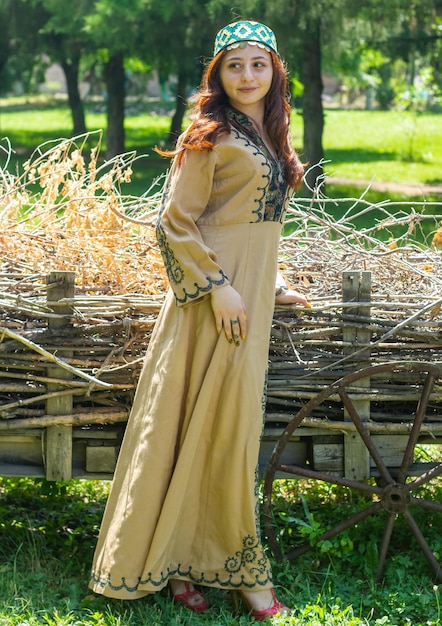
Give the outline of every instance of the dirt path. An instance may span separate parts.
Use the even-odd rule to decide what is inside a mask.
[[[355,180],[343,178],[327,177],[325,181],[331,184],[354,186],[365,189],[369,188],[376,191],[402,193],[407,196],[417,197],[436,194],[442,198],[442,185],[410,184],[387,182],[380,182],[365,180]]]

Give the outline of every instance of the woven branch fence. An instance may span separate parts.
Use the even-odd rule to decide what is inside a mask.
[[[102,434],[109,425],[126,422],[143,359],[168,284],[153,233],[161,184],[158,180],[143,198],[124,197],[119,186],[129,178],[135,155],[126,155],[100,166],[96,151],[83,158],[84,141],[76,138],[34,155],[18,179],[3,169],[0,187],[0,434],[70,426],[90,430],[94,425]],[[311,308],[276,307],[270,344],[266,423],[272,427],[285,422],[309,399],[343,375],[371,364],[400,361],[442,363],[442,202],[369,203],[364,194],[359,198],[328,199],[319,188],[312,198],[295,198],[291,203],[280,249],[280,268],[291,285],[308,296]],[[385,385],[381,378],[354,392],[372,404],[370,418],[387,428],[394,422],[400,423],[416,401],[416,392],[405,372],[393,373],[398,385]],[[428,420],[441,423],[442,380],[433,388]],[[339,423],[342,412],[331,403],[317,418]]]

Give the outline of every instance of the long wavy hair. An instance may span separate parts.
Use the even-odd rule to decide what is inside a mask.
[[[204,150],[213,148],[218,137],[230,132],[226,109],[229,105],[229,100],[222,86],[220,75],[221,61],[226,52],[225,50],[215,56],[205,69],[198,92],[191,100],[193,120],[182,136],[178,148],[172,151],[156,151],[164,156],[176,156],[179,164],[186,150]],[[283,164],[286,181],[292,188],[297,189],[301,186],[304,168],[290,142],[290,106],[288,100],[288,84],[286,68],[275,52],[270,51],[273,67],[273,74],[271,86],[265,100],[264,124],[271,139]]]

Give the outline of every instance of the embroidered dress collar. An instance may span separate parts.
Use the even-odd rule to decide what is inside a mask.
[[[248,136],[249,139],[253,141],[254,144],[258,146],[261,151],[272,161],[280,161],[275,159],[267,147],[261,136],[255,128],[250,118],[242,112],[232,108],[227,108],[227,117],[229,122]]]
[[[245,135],[257,148],[266,157],[270,172],[268,189],[266,193],[266,198],[263,216],[264,221],[283,221],[285,213],[288,194],[288,187],[285,180],[283,165],[280,159],[275,159],[268,149],[265,143],[253,125],[249,117],[236,109],[227,108],[227,118],[232,127]]]

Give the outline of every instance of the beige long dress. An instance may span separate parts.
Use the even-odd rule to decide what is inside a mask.
[[[272,159],[245,116],[229,110],[231,129],[211,151],[188,151],[181,165],[173,164],[166,186],[157,234],[172,288],[167,296],[149,344],[96,547],[90,585],[95,592],[118,598],[133,599],[161,590],[171,578],[227,589],[264,589],[272,586],[270,565],[261,545],[257,513],[257,463],[263,423],[263,396],[268,356],[268,342],[273,311],[279,235],[289,195],[277,162]],[[229,282],[244,298],[248,319],[247,339],[238,347],[216,332],[209,291]]]

